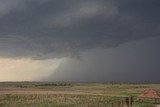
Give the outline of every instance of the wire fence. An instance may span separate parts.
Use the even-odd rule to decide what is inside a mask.
[[[156,104],[160,104],[160,98],[147,98],[131,97],[122,97],[120,98],[118,99],[120,100],[117,100],[109,102],[91,102],[83,104],[76,104],[65,106],[66,107],[141,107],[139,106],[147,107],[151,107]]]
[[[103,102],[90,102],[82,104],[77,104],[69,105],[65,105],[65,107],[129,107],[129,98],[127,97],[123,98],[125,97],[119,98],[120,97],[116,98],[120,100],[109,101],[111,102],[108,101],[108,102],[101,101]],[[64,107],[63,105],[62,107]]]

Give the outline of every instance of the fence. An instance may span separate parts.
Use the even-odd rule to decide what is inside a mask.
[[[94,102],[96,103],[92,102],[83,104],[79,104],[69,105],[66,107],[137,107],[142,104],[142,103],[147,105],[148,104],[160,104],[160,98],[148,98],[142,97],[144,98],[140,97],[121,97],[120,100],[116,100],[112,102]]]
[[[160,104],[160,98],[156,98],[148,97],[134,97],[133,102],[142,103],[149,103],[156,104]]]
[[[130,107],[129,104],[130,106],[129,100],[130,102],[129,97],[116,97],[120,100],[116,100],[109,102],[103,102],[105,101],[99,102],[90,102],[83,104],[77,104],[69,105],[65,105],[65,107]],[[63,105],[62,107],[64,107]]]

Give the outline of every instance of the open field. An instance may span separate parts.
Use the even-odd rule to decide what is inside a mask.
[[[87,104],[94,104],[92,106],[98,107],[95,105],[100,104],[104,104],[101,106],[97,105],[100,107],[104,107],[117,101],[119,102],[119,101],[123,100],[123,98],[130,96],[137,96],[143,91],[147,89],[154,89],[160,92],[160,84],[117,84],[87,83],[55,83],[35,82],[1,82],[0,85],[0,107],[52,107],[59,106],[64,107],[62,106],[68,107],[73,106],[73,107],[77,106],[78,107],[84,104],[83,106],[87,107]],[[141,105],[136,105],[136,107],[150,107],[153,105],[151,104],[139,104]]]

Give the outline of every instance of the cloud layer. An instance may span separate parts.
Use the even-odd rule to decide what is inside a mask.
[[[142,1],[136,0],[129,2],[126,0],[121,1],[117,0],[83,0],[79,1],[71,0],[67,1],[63,0],[13,0],[0,0],[0,57],[27,57],[37,59],[55,58],[66,57],[77,57],[79,53],[87,50],[99,47],[106,48],[115,47],[123,43],[133,41],[144,38],[149,37],[160,36],[160,24],[159,17],[160,19],[159,11],[160,7],[159,6],[160,2],[156,0],[140,0]]]
[[[79,59],[71,59],[69,58],[62,62],[56,70],[48,77],[42,80],[59,81],[76,81],[89,82],[121,82],[150,83],[159,83],[160,80],[159,75],[160,65],[159,67],[160,61],[160,47],[159,49],[160,41],[160,37],[155,37],[157,38],[148,38],[123,44],[115,48],[103,49],[98,48],[83,52],[82,57]]]
[[[0,0],[0,74],[1,81],[6,80],[52,80],[91,81],[134,81],[159,82],[160,58],[160,16],[159,12],[160,8],[160,0],[83,0]]]

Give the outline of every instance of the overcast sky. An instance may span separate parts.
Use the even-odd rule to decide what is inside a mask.
[[[152,82],[156,83],[160,82],[160,20],[160,0],[0,0],[0,81],[74,81],[105,82],[109,81],[124,82]]]

